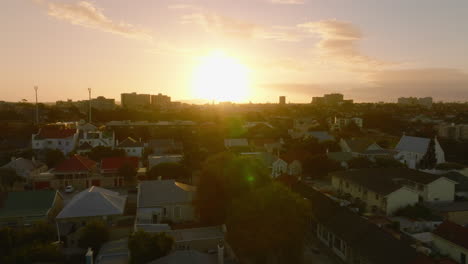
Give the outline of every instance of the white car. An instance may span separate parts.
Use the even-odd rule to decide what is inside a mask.
[[[65,191],[66,193],[70,193],[74,192],[74,187],[70,185],[68,185],[67,187],[66,185]]]

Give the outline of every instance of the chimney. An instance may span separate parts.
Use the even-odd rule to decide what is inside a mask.
[[[223,241],[220,241],[218,244],[217,248],[218,258],[217,264],[224,264],[224,245]]]
[[[89,247],[85,256],[85,263],[88,264],[93,264],[93,250],[90,248]]]

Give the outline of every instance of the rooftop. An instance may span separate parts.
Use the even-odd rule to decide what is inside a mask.
[[[59,195],[57,191],[53,190],[40,190],[36,191],[30,191],[10,192],[6,193],[6,196],[2,204],[0,204],[0,218],[21,217],[41,217],[46,215],[49,209],[53,207],[54,202],[57,195]]]
[[[54,172],[88,172],[92,170],[92,169],[96,167],[96,162],[85,157],[76,154],[71,157],[58,164],[54,169]]]
[[[431,139],[427,138],[408,136],[404,135],[400,140],[395,149],[399,151],[405,151],[419,153],[423,154],[426,153]]]
[[[167,203],[191,203],[193,198],[193,193],[195,192],[196,188],[193,186],[177,182],[174,180],[155,180],[153,181],[141,181],[138,188],[138,207],[142,208],[147,207],[151,207],[156,206]]]
[[[433,233],[434,234],[444,239],[462,247],[466,249],[468,249],[468,228],[459,225],[449,221],[445,221],[434,230]]]

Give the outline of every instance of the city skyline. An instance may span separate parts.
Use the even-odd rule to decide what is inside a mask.
[[[87,87],[93,88],[93,94],[119,100],[121,93],[135,92],[143,94],[168,94],[174,101],[211,100],[217,99],[259,103],[277,102],[279,96],[285,95],[289,103],[309,103],[314,96],[335,92],[342,93],[358,102],[377,101],[396,102],[398,97],[433,97],[435,101],[462,101],[468,99],[468,56],[465,51],[468,41],[467,29],[459,26],[468,24],[464,10],[468,10],[468,3],[463,1],[378,1],[314,1],[242,0],[235,3],[228,1],[144,1],[130,5],[124,1],[49,1],[45,0],[17,1],[7,0],[3,5],[0,17],[3,39],[0,85],[2,92],[0,99],[6,101],[34,100],[34,86],[38,86],[39,102],[48,102],[68,99],[83,100],[88,97]],[[247,80],[238,85],[246,86],[242,94],[232,94],[233,86],[225,90],[215,88],[243,77]],[[215,82],[208,81],[214,63],[220,63],[224,66],[213,77],[221,74],[222,78]],[[212,54],[219,51],[226,55],[220,59]],[[213,86],[204,90],[199,87],[207,84]]]

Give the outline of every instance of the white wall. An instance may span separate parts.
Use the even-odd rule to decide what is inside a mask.
[[[449,180],[444,177],[441,177],[435,181],[428,184],[425,189],[426,195],[426,201],[432,202],[433,201],[452,201],[454,200],[455,190],[455,183]]]
[[[403,187],[387,195],[387,205],[386,212],[387,210],[387,215],[391,215],[392,214],[399,209],[408,205],[413,205],[417,203],[419,198],[418,194],[415,192],[405,187]]]
[[[434,234],[433,235],[433,243],[435,248],[443,255],[447,255],[458,263],[464,264],[468,264],[468,261],[465,261],[465,263],[461,263],[460,260],[460,254],[463,253],[466,255],[466,259],[468,260],[468,250],[464,248],[450,242]]]

